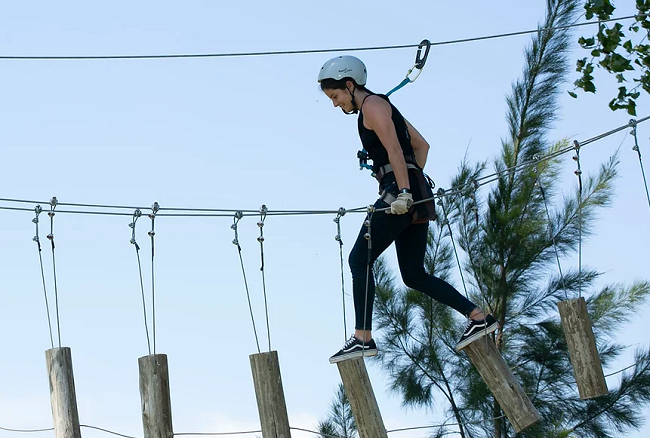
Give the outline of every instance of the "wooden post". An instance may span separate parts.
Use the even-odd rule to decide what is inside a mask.
[[[598,353],[584,297],[575,299],[563,301],[557,303],[560,314],[563,328],[576,381],[581,399],[590,399],[609,394]]]
[[[49,349],[46,352],[46,358],[49,381],[52,411],[55,433],[55,438],[81,438],[79,419],[77,406],[71,355],[71,350],[67,347]]]
[[[139,387],[141,396],[143,428],[145,438],[173,438],[173,433],[171,407],[168,365],[167,356],[163,354],[157,354],[139,358],[138,362],[139,366]]]
[[[517,433],[532,425],[540,420],[540,415],[514,376],[498,350],[494,342],[489,335],[476,340],[463,348],[498,402]]]
[[[387,438],[387,434],[379,408],[375,398],[374,394],[363,358],[342,361],[337,363],[346,394],[349,400],[355,420],[360,438]]]
[[[280,372],[279,361],[277,351],[270,351],[272,352],[255,354],[249,356],[253,377],[263,438],[291,438],[290,428]]]

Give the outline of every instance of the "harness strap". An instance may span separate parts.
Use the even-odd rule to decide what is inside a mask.
[[[391,193],[385,190],[383,190],[380,195],[380,199],[390,205],[391,204],[398,198]]]
[[[374,177],[380,182],[386,174],[393,172],[392,164],[386,164],[378,169]],[[407,169],[420,169],[414,162],[416,161],[410,156],[405,156],[406,164]]]

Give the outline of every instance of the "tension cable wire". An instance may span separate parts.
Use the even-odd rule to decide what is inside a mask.
[[[268,210],[266,205],[262,205],[259,212],[260,216],[260,220],[257,225],[260,229],[260,235],[257,239],[260,244],[261,265],[260,272],[261,270],[262,281],[264,300],[266,319],[267,331],[268,347],[268,351],[271,352],[271,344],[270,327],[268,310],[267,293],[266,291],[265,276],[264,245],[263,246],[264,240],[263,232],[264,222],[266,218]]]
[[[35,235],[33,241],[37,243],[42,281],[44,294],[47,317],[50,337],[51,343],[51,348],[54,348],[53,336],[51,320],[46,286],[42,256],[42,249],[39,236],[39,216],[42,212],[42,208],[39,204],[34,209],[35,213],[35,217],[32,221],[35,225]]]
[[[134,55],[112,55],[80,56],[0,56],[0,60],[95,60],[138,59],[160,59],[183,58],[215,58],[236,57],[255,56],[288,55],[323,53],[389,50],[420,47],[416,44],[376,46],[350,48],[337,48],[302,50],[268,51],[223,53],[189,54]],[[561,26],[497,34],[493,35],[435,42],[431,43],[432,46],[438,46],[480,41],[507,37],[518,36],[546,31],[562,30],[576,27],[593,25],[597,22],[590,21]],[[646,15],[644,14],[633,15],[614,18],[599,20],[598,23],[627,20]]]
[[[633,135],[635,143],[633,150],[637,152],[641,169],[646,193],[649,206],[650,206],[650,193],[648,189],[648,186],[641,155],[640,149],[638,144],[637,131],[637,126],[638,122],[633,119],[629,122],[632,127],[631,135]]]
[[[252,210],[229,209],[162,208],[156,216],[173,217],[230,217],[238,211],[244,212],[243,216],[253,216]],[[529,167],[536,166],[540,162],[548,161],[572,151],[575,147],[570,146],[543,156],[537,160],[525,161],[514,166],[475,179],[479,187],[486,185],[498,180],[501,175],[521,170]],[[338,213],[338,210],[285,210],[267,211],[267,216],[329,215]],[[644,122],[650,119],[650,115],[630,123],[626,124],[607,132],[580,142],[581,148],[616,133]],[[122,212],[100,211],[66,210],[60,210],[56,213],[95,215],[131,216],[132,213]],[[446,196],[452,196],[463,193],[468,187],[470,182],[444,192]],[[68,204],[59,205],[94,208],[129,208],[115,206],[92,204]],[[45,202],[28,200],[0,198],[0,202],[40,204]],[[0,210],[26,211],[33,212],[33,208],[25,208],[5,206],[0,206]],[[347,213],[361,213],[366,211],[366,206],[350,209],[346,209]],[[436,193],[433,197],[414,202],[415,206],[441,197]],[[176,211],[182,213],[163,213],[166,211]],[[384,211],[388,209],[376,209],[376,211]]]
[[[444,216],[443,223],[443,227],[445,224],[448,228],[456,260],[458,265],[459,271],[463,286],[466,298],[468,298],[468,292],[463,274],[463,270],[461,265],[453,236],[453,232],[449,222],[445,206],[442,198],[445,196],[445,191],[443,188],[439,188],[437,192],[440,196],[438,203],[442,208]]]
[[[544,203],[548,223],[549,235],[551,239],[553,245],[557,263],[560,276],[561,285],[564,290],[565,297],[568,301],[568,294],[562,269],[557,244],[553,230],[552,225],[552,221],[544,188],[542,182],[541,177],[542,177],[539,166],[533,169],[536,175],[536,179],[534,184],[538,186]]]
[[[582,174],[580,160],[580,152],[581,144],[576,140],[574,140],[574,146],[576,154],[573,158],[577,164],[577,170],[574,172],[578,178],[579,183],[578,198],[578,202],[579,238],[579,262],[578,260],[579,268],[579,297],[583,296],[582,295],[582,282],[583,284],[582,275],[582,230],[583,226],[582,203],[582,193],[583,189],[582,178]]]
[[[364,223],[367,229],[366,234],[365,232],[364,237],[368,242],[368,249],[367,264],[365,288],[364,311],[363,330],[367,330],[367,310],[369,290],[369,283],[371,274],[372,252],[372,244],[371,223],[373,214],[376,210],[374,206],[372,205],[367,207],[367,217]],[[362,340],[362,357],[365,357],[366,346],[365,333]]]
[[[50,201],[50,212],[47,213],[50,218],[50,234],[47,235],[47,237],[51,242],[52,258],[53,272],[55,295],[56,320],[57,322],[58,345],[61,349],[61,340],[60,321],[59,312],[58,293],[57,278],[56,273],[55,252],[55,248],[53,228],[53,220],[55,215],[54,211],[58,203],[57,197],[52,197]]]
[[[343,243],[341,233],[341,229],[340,222],[341,218],[346,214],[346,210],[342,207],[341,207],[334,221],[337,225],[337,234],[334,239],[339,243],[341,277],[342,295],[343,324],[344,326],[344,340],[348,339],[347,338],[346,308],[345,301],[345,293],[344,270]]]
[[[244,265],[242,256],[242,252],[241,247],[239,243],[238,232],[238,224],[243,216],[243,212],[239,212],[235,213],[233,220],[233,224],[230,228],[234,230],[235,236],[234,240],[231,242],[237,247],[241,266],[248,303],[251,318],[253,327],[256,344],[258,353],[261,353],[258,336],[251,301],[249,289]]]
[[[144,323],[146,336],[149,355],[153,354],[152,353],[147,320],[146,303],[145,294],[143,280],[142,270],[140,256],[139,254],[140,248],[136,240],[136,225],[137,221],[142,215],[141,209],[136,209],[133,214],[133,221],[129,225],[132,231],[132,236],[129,242],[134,245],[136,253],[138,265],[143,309]]]
[[[155,218],[160,208],[158,202],[154,202],[151,208],[152,212],[148,216],[151,220],[151,229],[148,233],[151,239],[151,280],[152,302],[152,322],[153,344],[153,355],[157,354],[156,353],[156,319],[155,296],[155,282],[154,259],[154,255],[155,253],[154,248],[155,226]]]

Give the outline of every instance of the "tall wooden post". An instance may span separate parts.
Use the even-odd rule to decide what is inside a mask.
[[[346,394],[349,400],[359,434],[360,438],[387,438],[387,433],[381,415],[371,384],[363,358],[342,361],[337,363]]]
[[[139,387],[141,396],[143,428],[145,438],[173,438],[173,434],[170,393],[168,366],[167,356],[163,354],[157,354],[139,358]]]
[[[576,381],[581,399],[590,399],[609,394],[598,353],[584,297],[575,299],[562,301],[557,304],[560,314],[563,328]]]
[[[71,350],[67,347],[49,349],[46,352],[46,358],[49,381],[52,411],[55,433],[55,438],[81,438],[79,419],[77,406],[71,355]]]
[[[540,415],[514,376],[498,350],[494,342],[489,335],[476,340],[463,348],[494,396],[517,433],[532,425],[540,420]]]
[[[255,354],[249,356],[253,377],[263,438],[291,438],[290,428],[280,372],[279,361],[277,351],[270,351],[272,352]]]

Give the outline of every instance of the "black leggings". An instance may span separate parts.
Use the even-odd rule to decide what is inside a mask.
[[[364,222],[349,258],[353,284],[353,293],[356,321],[355,328],[359,330],[372,330],[372,312],[375,293],[375,285],[372,273],[372,267],[375,261],[394,240],[402,279],[406,286],[419,291],[440,302],[451,307],[464,315],[468,315],[476,306],[445,281],[432,275],[427,274],[424,268],[424,259],[427,245],[428,223],[418,224],[411,224],[412,220],[410,214],[399,215],[389,214],[382,211],[372,213],[370,230],[372,247],[368,261],[368,240],[364,237],[368,230]],[[384,201],[378,200],[374,205],[376,209],[388,207]],[[366,303],[366,278],[368,281]],[[370,273],[366,270],[370,261]]]

